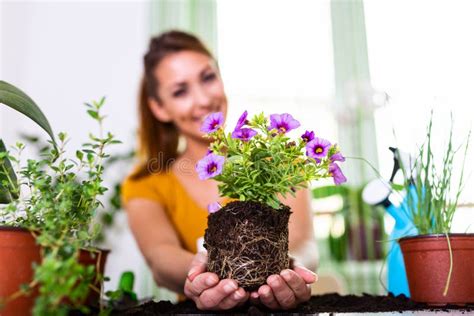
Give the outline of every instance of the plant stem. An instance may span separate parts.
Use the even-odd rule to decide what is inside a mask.
[[[448,275],[445,287],[443,294],[443,296],[446,296],[448,291],[452,273],[453,267],[453,257],[452,250],[448,233],[446,231],[446,237],[448,245],[450,258],[450,266]]]

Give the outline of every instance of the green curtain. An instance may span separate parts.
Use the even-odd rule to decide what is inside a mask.
[[[346,156],[363,157],[369,161],[374,167],[378,168],[378,162],[373,111],[374,107],[372,99],[374,91],[371,85],[368,59],[363,0],[332,0],[331,5],[333,46],[334,54],[336,98],[336,110],[339,123],[339,139],[341,148]],[[372,170],[366,163],[354,160],[347,160],[344,170],[351,184],[360,186],[375,176]]]
[[[217,33],[216,26],[217,22],[216,13],[216,0],[152,0],[151,5],[151,34],[156,35],[164,31],[172,29],[177,29],[190,32],[195,34],[202,39],[212,52],[216,55],[217,51]]]

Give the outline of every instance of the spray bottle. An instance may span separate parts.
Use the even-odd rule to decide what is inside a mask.
[[[414,165],[414,160],[410,155],[400,151],[396,148],[390,147],[394,157],[394,164],[391,177],[388,182],[382,179],[375,179],[369,182],[364,188],[362,197],[367,204],[376,206],[378,205],[382,206],[386,209],[387,213],[391,215],[395,221],[394,227],[389,237],[389,250],[387,260],[387,269],[388,291],[396,296],[402,294],[410,298],[410,296],[404,261],[402,252],[398,243],[398,239],[405,236],[417,234],[417,230],[413,224],[408,205],[408,194],[415,198],[416,192],[414,185],[409,185],[409,192],[406,192],[401,203],[396,203],[396,197],[392,187],[393,181],[397,173],[401,168],[411,171],[411,180],[413,177],[413,172],[416,172]]]

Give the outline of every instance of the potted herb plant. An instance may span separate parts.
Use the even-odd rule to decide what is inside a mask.
[[[25,114],[39,124],[51,137],[50,146],[44,150],[39,159],[28,159],[24,166],[20,155],[25,146],[18,142],[14,148],[14,154],[6,150],[5,145],[0,151],[0,191],[3,203],[7,202],[6,206],[0,208],[0,218],[2,226],[0,230],[0,306],[0,315],[66,315],[71,308],[87,311],[85,304],[93,300],[98,303],[106,252],[94,248],[92,243],[100,231],[100,225],[92,225],[96,209],[101,205],[99,198],[107,190],[103,185],[104,160],[108,157],[105,150],[108,146],[119,142],[109,133],[103,136],[102,123],[104,118],[100,111],[106,99],[86,104],[87,112],[99,125],[99,135],[89,134],[90,141],[74,152],[75,158],[69,156],[65,146],[68,141],[67,133],[59,133],[57,142],[47,120],[34,101],[17,88],[5,82],[0,82],[0,102],[5,104]]]
[[[437,305],[474,303],[474,275],[472,267],[474,260],[474,234],[459,233],[451,233],[452,222],[458,206],[458,202],[464,183],[463,173],[470,140],[470,131],[465,145],[455,148],[453,142],[453,125],[451,129],[443,157],[438,157],[434,154],[432,134],[432,116],[427,129],[426,141],[421,145],[412,168],[402,166],[406,181],[403,187],[406,193],[407,207],[404,209],[412,220],[418,235],[405,237],[399,240],[404,259],[411,297],[414,301]],[[460,165],[455,157],[461,148],[464,156]],[[460,176],[458,182],[452,179],[460,170]]]
[[[196,168],[201,179],[212,178],[220,182],[219,193],[233,201],[222,207],[216,203],[209,206],[208,227],[205,232],[204,245],[208,252],[208,271],[216,273],[220,278],[233,278],[246,290],[254,290],[265,283],[268,276],[289,268],[290,260],[288,254],[288,223],[291,212],[290,208],[280,203],[279,199],[289,193],[294,196],[296,190],[307,186],[309,181],[333,176],[336,185],[347,181],[336,161],[345,161],[337,146],[322,138],[315,136],[314,131],[307,131],[295,141],[287,135],[290,131],[299,127],[300,123],[289,114],[272,114],[269,119],[262,114],[257,115],[248,121],[246,110],[239,119],[232,133],[225,133],[223,124],[224,118],[222,113],[214,113],[208,116],[203,124],[202,129],[212,140],[208,154],[197,164]]]

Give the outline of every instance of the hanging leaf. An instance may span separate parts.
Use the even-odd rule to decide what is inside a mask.
[[[6,148],[2,140],[0,138],[0,204],[4,204],[12,202],[12,200],[18,198],[18,185],[16,175],[10,161],[7,156]]]
[[[54,135],[51,127],[47,119],[41,110],[31,98],[19,89],[12,85],[4,81],[0,81],[0,103],[2,103],[25,115],[35,122],[48,133],[54,143],[55,143]]]
[[[349,195],[350,190],[347,186],[343,185],[336,186],[332,185],[330,185],[326,186],[318,187],[312,190],[312,194],[313,198],[324,198],[336,195],[340,195],[344,197]]]

